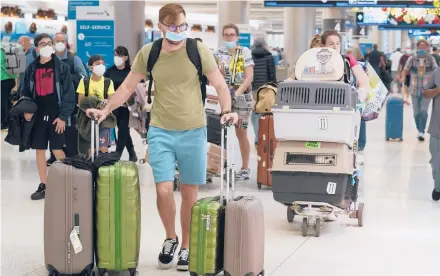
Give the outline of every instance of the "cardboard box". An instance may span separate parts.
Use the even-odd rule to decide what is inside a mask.
[[[220,175],[222,167],[221,160],[221,147],[211,143],[208,143],[207,160],[207,170],[208,172],[213,174]],[[226,152],[224,152],[225,158],[226,161]]]

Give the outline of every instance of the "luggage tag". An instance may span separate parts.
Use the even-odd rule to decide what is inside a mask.
[[[80,253],[83,249],[82,244],[79,238],[77,231],[78,230],[74,228],[70,234],[70,240],[74,250],[75,254],[76,254]]]

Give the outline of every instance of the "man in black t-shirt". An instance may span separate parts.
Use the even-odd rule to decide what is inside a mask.
[[[39,187],[36,192],[32,194],[31,199],[36,200],[45,198],[45,191],[47,180],[46,170],[47,168],[45,155],[49,143],[58,161],[66,156],[62,149],[65,142],[64,133],[66,125],[70,123],[70,118],[75,107],[75,93],[71,77],[68,66],[60,61],[53,53],[53,43],[49,35],[45,34],[40,34],[33,40],[39,55],[36,60],[29,65],[25,73],[23,90],[22,91],[23,95],[32,99],[36,102],[38,109],[36,114],[28,113],[23,114],[28,122],[35,116],[35,122],[32,130],[31,139],[31,147],[36,150],[36,158],[40,181]]]

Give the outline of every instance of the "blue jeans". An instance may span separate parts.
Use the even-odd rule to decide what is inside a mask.
[[[414,115],[417,131],[424,134],[426,129],[426,126],[428,118],[428,110],[431,99],[424,98],[423,95],[412,95],[412,102]]]
[[[358,149],[359,151],[363,151],[366,145],[366,122],[363,120],[361,120],[359,136],[358,143]]]
[[[257,113],[253,111],[251,115],[251,119],[254,131],[255,136],[254,140],[254,144],[257,145],[258,143],[258,136],[259,124],[259,120],[262,114]]]

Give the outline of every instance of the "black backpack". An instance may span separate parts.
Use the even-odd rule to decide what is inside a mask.
[[[111,83],[111,80],[108,78],[104,78],[104,99],[107,99],[108,97],[108,90]],[[85,77],[83,80],[84,84],[85,97],[88,97],[89,91],[90,78],[89,77]]]
[[[186,48],[189,59],[193,63],[197,70],[201,87],[202,101],[203,105],[205,104],[206,94],[206,90],[207,78],[203,74],[201,58],[198,50],[197,41],[188,37],[186,40]],[[148,98],[147,103],[151,104],[152,100],[151,99],[151,92],[153,80],[152,70],[160,55],[162,44],[163,38],[158,40],[154,41],[149,55],[147,67],[147,72],[149,73],[149,77]]]
[[[72,78],[73,83],[75,90],[76,91],[79,85],[80,81],[83,77],[83,76],[77,72],[75,71],[74,60],[74,55],[68,52],[67,55],[67,59],[63,59],[62,61],[66,63],[69,67]],[[87,70],[87,68],[83,63],[83,67],[84,65]],[[88,77],[89,76],[84,76],[84,77]]]

